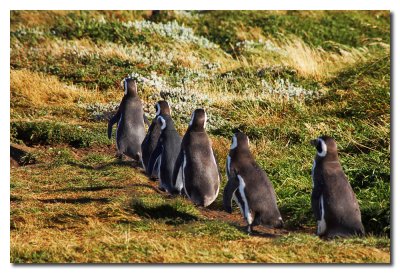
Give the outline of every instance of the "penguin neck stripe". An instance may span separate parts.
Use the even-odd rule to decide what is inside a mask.
[[[231,158],[228,154],[227,159],[226,173],[229,180],[230,174],[231,159]]]
[[[322,151],[320,152],[318,152],[318,156],[323,157],[325,157],[327,153],[327,146],[324,140],[320,139],[319,140],[321,144]]]
[[[193,112],[191,116],[191,119],[189,125],[190,126],[193,124],[194,118],[195,113]]]
[[[126,78],[124,81],[124,94],[127,95],[128,91],[127,82]]]
[[[161,110],[160,107],[159,103],[157,103],[156,106],[157,107],[156,116],[158,116],[159,115]]]
[[[234,135],[232,141],[232,143],[230,147],[231,150],[235,149],[237,146],[237,139],[236,135]]]
[[[159,115],[158,120],[160,120],[162,122],[161,129],[162,130],[164,130],[166,127],[166,123],[165,119],[160,116]]]

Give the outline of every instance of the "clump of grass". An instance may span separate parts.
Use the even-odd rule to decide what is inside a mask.
[[[130,205],[134,212],[140,216],[147,218],[164,221],[166,223],[172,225],[178,225],[182,224],[186,222],[194,221],[199,219],[199,215],[197,211],[192,204],[187,201],[183,201],[181,198],[177,198],[171,202],[167,202],[161,198],[147,197],[136,197],[132,199],[131,205]]]
[[[80,95],[80,93],[74,90],[69,89],[64,85],[58,81],[56,77],[48,76],[26,70],[11,70],[10,74],[11,96],[11,100],[12,106],[16,104],[21,104],[33,106],[39,106],[55,104],[60,104],[64,105],[72,103],[78,99]]]
[[[281,48],[283,56],[287,57],[282,59],[286,65],[295,69],[299,75],[308,78],[312,78],[316,80],[323,80],[331,77],[344,68],[355,63],[365,61],[370,55],[367,48],[338,48],[338,52],[327,51],[321,48],[314,48],[308,45],[302,40],[298,38],[293,38],[285,40],[279,47]]]
[[[327,41],[332,41],[346,46],[357,47],[365,46],[366,41],[376,40],[389,44],[390,42],[390,31],[387,27],[390,22],[390,12],[385,11],[274,11],[208,11],[200,13],[198,20],[180,19],[188,25],[193,27],[197,33],[206,37],[212,41],[219,44],[225,51],[232,53],[236,53],[232,46],[242,39],[257,38],[278,38],[293,35],[300,37],[308,44],[315,47],[321,46],[326,50],[334,50]],[[257,35],[251,36],[250,31],[255,28],[261,28],[256,31]],[[249,32],[249,35],[243,36],[243,31]]]
[[[96,101],[105,99],[94,92],[89,92],[88,90],[71,85],[67,85],[59,81],[57,77],[22,69],[23,70],[11,70],[10,73],[11,99],[11,106],[12,108],[20,106],[39,107],[61,106],[66,107],[73,105],[78,101],[82,102],[83,101],[89,102]]]
[[[108,144],[112,143],[108,139],[104,131],[94,128],[87,129],[77,125],[73,125],[73,126],[58,122],[31,122],[17,121],[11,123],[11,127],[14,132],[13,138],[22,141],[27,145],[53,145],[63,143],[65,143],[77,148],[88,147],[97,144]]]
[[[189,224],[184,227],[183,230],[188,232],[192,236],[201,237],[214,236],[218,238],[218,240],[225,241],[229,241],[247,238],[249,236],[241,230],[234,226],[225,222],[218,220],[206,220],[202,221],[198,221],[192,224]]]
[[[69,150],[64,148],[60,148],[62,149],[57,149],[53,151],[54,157],[50,165],[51,168],[56,168],[61,166],[75,161],[75,159]]]

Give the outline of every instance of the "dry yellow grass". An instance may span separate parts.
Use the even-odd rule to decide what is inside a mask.
[[[39,26],[51,24],[58,17],[60,17],[66,15],[66,14],[71,11],[61,10],[56,10],[36,11],[32,11],[24,10],[26,11],[21,10],[23,11],[16,11],[18,12],[13,11],[13,16],[14,18],[18,18],[17,22],[19,23],[15,24],[11,24],[12,29],[13,28],[17,28],[18,26],[29,27],[37,27]]]
[[[348,245],[338,246],[328,244],[320,247],[314,246],[314,254],[304,257],[304,253],[309,253],[310,245],[294,243],[283,245],[274,243],[274,239],[253,237],[234,241],[210,241],[203,237],[180,237],[160,236],[166,230],[158,230],[154,232],[140,232],[127,229],[116,229],[111,226],[96,220],[90,220],[84,229],[80,230],[81,234],[69,231],[63,232],[52,229],[34,230],[34,238],[30,233],[12,234],[12,254],[17,255],[29,255],[33,253],[45,252],[57,262],[65,262],[65,261],[102,263],[106,262],[163,263],[268,263],[342,263],[351,262],[362,263],[364,258],[374,255],[375,261],[386,263],[390,262],[390,257],[386,251],[370,247],[362,248]],[[102,256],[97,256],[93,250],[102,251]],[[55,242],[50,240],[45,243],[42,238],[53,238]],[[165,227],[169,233],[170,227]]]
[[[328,78],[338,71],[339,71],[348,66],[367,59],[369,52],[367,48],[359,48],[339,49],[339,53],[325,51],[321,48],[314,48],[308,45],[302,40],[298,38],[294,38],[284,42],[279,45],[283,52],[283,56],[287,57],[283,59],[285,64],[295,69],[298,73],[300,75],[307,78],[310,77],[316,80],[322,80]]]
[[[35,107],[57,105],[62,105],[63,107],[71,105],[77,102],[78,100],[84,102],[101,102],[107,100],[107,98],[95,91],[89,91],[83,88],[67,85],[59,81],[57,77],[42,74],[23,69],[24,70],[11,70],[10,73],[11,100],[12,102],[17,100],[25,104]]]
[[[338,72],[351,65],[368,60],[372,55],[368,47],[352,48],[344,48],[342,45],[336,52],[332,51],[326,51],[321,48],[316,48],[306,44],[303,40],[295,36],[282,40],[269,40],[270,47],[274,48],[273,52],[270,48],[264,49],[253,49],[251,57],[240,57],[241,66],[247,67],[256,66],[264,66],[282,65],[294,69],[298,75],[306,78],[310,78],[314,80],[321,81],[331,78]],[[380,46],[385,50],[390,51],[388,45],[379,42],[370,44]]]
[[[68,41],[59,39],[47,39],[35,48],[44,54],[49,54],[53,56],[58,57],[68,54],[72,54],[78,57],[97,55],[103,58],[116,58],[122,60],[133,62],[149,64],[163,64],[172,65],[172,64],[193,69],[204,69],[204,62],[202,56],[192,49],[191,46],[183,43],[173,43],[157,49],[142,44],[128,45],[122,45],[111,42],[95,43],[87,39],[73,40]],[[222,52],[215,52],[211,61],[218,61],[225,66],[235,62],[229,55],[225,54]]]
[[[11,29],[15,29],[20,26],[25,27],[45,27],[50,25],[54,23],[57,19],[61,18],[66,15],[72,13],[78,15],[83,12],[79,10],[38,10],[34,11],[30,10],[20,10],[18,11],[13,11],[12,18],[14,21],[11,25]],[[122,10],[101,10],[97,11],[91,11],[91,15],[95,18],[103,18],[106,20],[117,19],[123,22],[126,21],[140,20],[147,17],[151,16],[151,11],[131,10],[132,11]]]
[[[242,25],[236,29],[236,36],[239,41],[248,40],[254,40],[265,39],[262,29],[259,27],[247,27],[243,25]]]

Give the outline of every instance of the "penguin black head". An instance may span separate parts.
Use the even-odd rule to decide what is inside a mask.
[[[156,112],[156,116],[163,115],[170,115],[171,112],[170,109],[169,105],[167,101],[158,101],[155,105]]]
[[[249,138],[243,133],[239,131],[238,131],[233,135],[232,139],[232,143],[230,147],[230,150],[233,150],[237,148],[237,147],[244,148],[249,148]]]
[[[317,155],[320,157],[326,157],[328,154],[333,155],[337,155],[337,146],[335,141],[332,137],[326,136],[322,136],[318,138],[317,139],[311,140],[310,144],[314,146],[317,150]]]
[[[203,131],[205,128],[207,120],[207,115],[204,109],[199,108],[192,112],[191,120],[189,124],[189,128],[195,131]]]
[[[137,86],[136,82],[133,78],[129,77],[128,77],[124,79],[122,83],[123,83],[124,93],[126,96],[133,97],[137,96]]]

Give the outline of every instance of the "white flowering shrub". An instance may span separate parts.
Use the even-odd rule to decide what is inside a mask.
[[[145,20],[139,21],[131,21],[122,23],[125,27],[129,28],[133,28],[139,32],[145,32],[145,31],[159,35],[165,37],[171,38],[178,41],[188,43],[192,43],[200,46],[206,48],[218,48],[218,45],[208,40],[207,38],[195,35],[193,29],[180,25],[175,21],[170,21],[166,23],[157,23]]]
[[[107,121],[114,115],[117,110],[119,106],[119,102],[101,103],[99,103],[95,102],[97,103],[78,103],[78,106],[86,110],[89,115],[89,119],[96,121]]]
[[[12,32],[10,32],[14,35],[18,36],[18,37],[30,34],[31,35],[41,36],[45,35],[45,33],[42,29],[38,28],[31,28],[19,27],[18,29]]]
[[[289,99],[296,98],[300,98],[309,99],[317,97],[321,94],[319,90],[309,90],[304,88],[300,86],[297,86],[291,82],[287,79],[278,78],[271,83],[269,83],[263,79],[261,81],[262,91],[268,93],[275,94],[281,97],[285,97]]]
[[[190,19],[196,18],[198,17],[198,13],[196,13],[196,11],[177,10],[174,11],[175,15],[176,15],[180,17],[184,17]]]
[[[155,89],[155,92],[149,98],[154,102],[162,99],[168,101],[175,117],[179,118],[183,122],[188,122],[190,119],[190,115],[193,110],[200,107],[202,108],[210,104],[210,100],[208,96],[196,90],[185,87],[184,81],[178,83],[174,86],[169,85],[162,77],[153,72],[147,77],[135,72],[129,75],[129,76],[148,87]],[[146,112],[152,112],[152,105],[145,105],[144,107]]]

